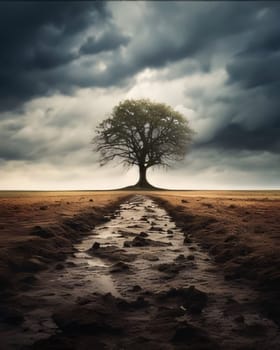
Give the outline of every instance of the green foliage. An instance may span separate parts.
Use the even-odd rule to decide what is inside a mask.
[[[100,154],[100,164],[103,165],[115,159],[120,160],[124,165],[129,166],[136,165],[142,168],[147,169],[152,166],[168,166],[174,161],[182,160],[186,154],[188,147],[192,140],[193,132],[190,128],[186,119],[181,114],[165,104],[152,102],[147,99],[142,99],[138,100],[126,100],[122,102],[114,108],[109,118],[100,123],[96,130],[96,135],[93,140],[97,150]]]

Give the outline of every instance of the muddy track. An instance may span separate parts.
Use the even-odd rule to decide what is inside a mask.
[[[22,292],[16,303],[25,316],[24,321],[17,326],[8,326],[3,329],[4,349],[164,349],[279,349],[280,337],[277,326],[270,320],[259,314],[255,302],[258,293],[237,282],[225,281],[222,273],[205,252],[176,226],[169,215],[151,199],[138,194],[122,204],[112,220],[95,228],[89,236],[76,246],[76,252],[67,261],[39,274],[39,283],[29,290]]]

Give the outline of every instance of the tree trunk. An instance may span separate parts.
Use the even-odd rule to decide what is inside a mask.
[[[149,188],[154,187],[148,183],[146,176],[147,168],[144,166],[139,166],[139,181],[137,182],[136,187],[145,188]]]

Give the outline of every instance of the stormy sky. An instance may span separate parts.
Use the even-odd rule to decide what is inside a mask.
[[[233,2],[134,2],[0,2],[0,189],[101,189],[122,187],[137,182],[137,169],[126,170],[114,164],[99,168],[98,155],[92,151],[91,141],[96,125],[109,114],[114,105],[127,98],[147,98],[168,104],[186,116],[196,133],[193,145],[186,159],[167,171],[160,169],[150,170],[147,176],[153,185],[169,188],[202,189],[280,189],[280,183],[280,23],[280,3],[267,1]]]

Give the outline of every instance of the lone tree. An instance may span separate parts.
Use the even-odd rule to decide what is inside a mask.
[[[174,161],[178,161],[183,159],[192,140],[193,132],[188,125],[188,121],[181,114],[165,104],[152,102],[147,99],[142,99],[138,100],[126,100],[115,106],[110,116],[99,124],[96,129],[96,134],[93,140],[97,150],[100,154],[100,165],[102,166],[115,159],[119,159],[124,166],[133,166],[135,165],[139,167],[139,180],[135,187],[146,188],[152,187],[148,182],[146,176],[147,169],[153,166],[169,166]]]

